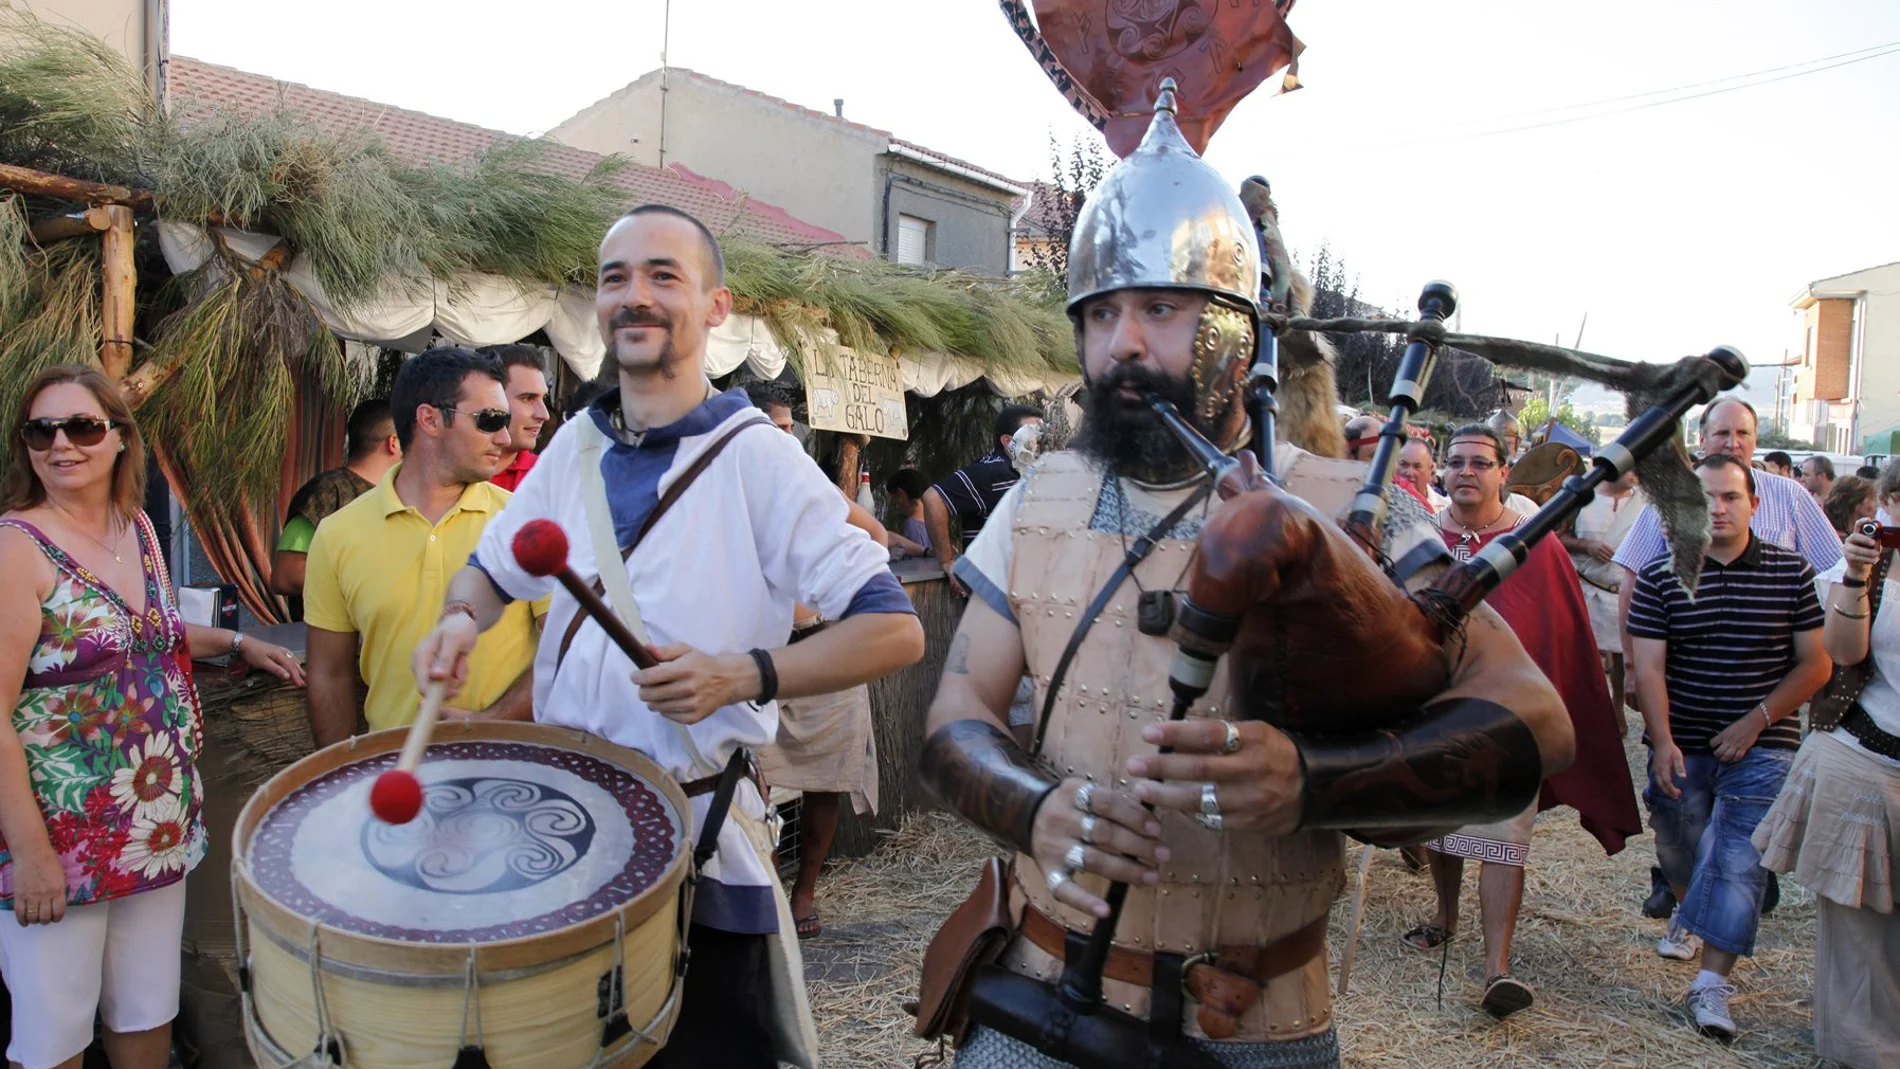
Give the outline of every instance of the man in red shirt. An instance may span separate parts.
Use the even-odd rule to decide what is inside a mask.
[[[1456,930],[1464,859],[1480,861],[1480,914],[1486,962],[1483,1008],[1501,1018],[1532,1004],[1531,987],[1510,973],[1510,949],[1524,888],[1524,874],[1536,811],[1566,804],[1578,811],[1581,825],[1612,855],[1642,826],[1605,678],[1597,658],[1581,583],[1567,553],[1554,537],[1539,541],[1521,566],[1485,601],[1500,614],[1563,699],[1573,725],[1576,756],[1570,768],[1544,781],[1539,800],[1514,818],[1485,825],[1465,827],[1427,844],[1437,903],[1436,917],[1404,934],[1405,942],[1422,950],[1440,947]],[[1439,513],[1440,533],[1453,557],[1463,563],[1528,518],[1504,504],[1500,495],[1508,466],[1506,441],[1488,424],[1469,424],[1454,431],[1445,462],[1449,506]]]
[[[549,417],[547,402],[549,390],[545,365],[541,349],[521,343],[486,347],[479,351],[501,363],[506,379],[505,387],[511,416],[510,432],[512,452],[505,467],[489,481],[513,493],[538,458],[534,451],[541,429]]]

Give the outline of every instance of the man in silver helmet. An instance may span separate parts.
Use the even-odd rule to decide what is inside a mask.
[[[1497,616],[1481,608],[1448,656],[1452,682],[1429,709],[1403,711],[1405,726],[1364,738],[1297,738],[1239,712],[1225,660],[1184,722],[1169,722],[1170,628],[1184,575],[1205,522],[1224,506],[1196,463],[1155,417],[1147,397],[1165,397],[1205,437],[1231,454],[1253,435],[1242,386],[1256,350],[1260,270],[1254,229],[1236,195],[1182,140],[1165,88],[1146,139],[1091,195],[1073,233],[1069,308],[1085,378],[1087,416],[1071,451],[1047,453],[999,505],[955,570],[972,591],[930,713],[921,771],[944,803],[1015,851],[1009,906],[1015,930],[998,964],[1009,973],[1051,983],[1065,973],[1065,956],[1110,909],[1104,897],[1110,879],[1130,885],[1100,977],[1102,1003],[1064,1018],[1057,995],[998,1008],[979,985],[957,1064],[962,1069],[1120,1065],[1337,1067],[1324,939],[1328,910],[1343,885],[1343,829],[1356,829],[1386,841],[1415,841],[1481,812],[1503,817],[1534,799],[1539,777],[1569,764],[1572,736],[1560,702]],[[1274,464],[1285,487],[1333,516],[1343,515],[1366,472],[1363,464],[1314,456],[1279,442]],[[1390,559],[1434,538],[1423,505],[1393,494],[1384,550]],[[1004,730],[1011,694],[1025,671],[1034,680],[1039,732],[1026,750]],[[1105,1027],[1127,1042],[1089,1045],[1075,1037]],[[1154,547],[1127,571],[1118,570],[1144,544]]]

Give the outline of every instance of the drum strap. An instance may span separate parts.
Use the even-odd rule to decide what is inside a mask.
[[[695,871],[708,864],[717,851],[718,837],[729,812],[738,783],[748,768],[750,754],[741,746],[735,749],[720,776],[710,802],[706,818],[694,851]]]

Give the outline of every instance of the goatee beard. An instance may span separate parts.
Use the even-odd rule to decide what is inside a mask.
[[[616,364],[621,370],[638,373],[656,371],[665,379],[671,380],[676,377],[675,366],[681,359],[674,342],[673,336],[669,328],[665,342],[652,361],[631,363],[620,357],[617,346],[614,355]]]
[[[1158,483],[1186,477],[1198,470],[1198,464],[1149,406],[1145,398],[1137,402],[1118,395],[1126,386],[1144,394],[1153,393],[1170,402],[1191,424],[1196,407],[1194,387],[1189,376],[1170,376],[1142,365],[1126,364],[1115,367],[1100,380],[1091,382],[1081,399],[1086,414],[1073,445],[1077,450],[1102,462],[1117,474],[1143,482]]]

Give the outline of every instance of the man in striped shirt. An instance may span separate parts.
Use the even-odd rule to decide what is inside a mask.
[[[1764,473],[1755,476],[1760,499],[1751,522],[1751,531],[1761,539],[1800,554],[1821,575],[1841,559],[1840,539],[1821,508],[1798,480],[1776,474]],[[1758,435],[1755,409],[1738,397],[1719,398],[1704,408],[1699,419],[1699,449],[1703,455],[1726,454],[1746,464],[1751,462]],[[1612,561],[1627,573],[1618,595],[1618,619],[1626,625],[1622,635],[1624,662],[1630,673],[1635,672],[1631,638],[1626,628],[1635,573],[1667,550],[1655,508],[1650,506],[1639,516]],[[1652,867],[1652,894],[1643,907],[1644,914],[1660,919],[1668,917],[1676,904],[1658,868]],[[1771,911],[1779,898],[1778,885],[1771,873],[1764,911]],[[1640,708],[1640,688],[1633,678],[1626,677],[1627,701]]]
[[[1698,461],[1697,470],[1709,501],[1711,537],[1693,602],[1676,579],[1665,555],[1643,566],[1633,585],[1627,621],[1651,754],[1646,794],[1659,862],[1681,908],[1657,947],[1658,955],[1687,961],[1702,943],[1703,965],[1685,999],[1700,1031],[1728,1040],[1737,1030],[1727,1006],[1734,989],[1727,978],[1738,956],[1752,953],[1766,875],[1749,837],[1780,790],[1799,743],[1798,707],[1828,680],[1831,664],[1820,641],[1823,614],[1815,592],[1814,571],[1801,557],[1750,532],[1760,475],[1732,456],[1717,452]]]

